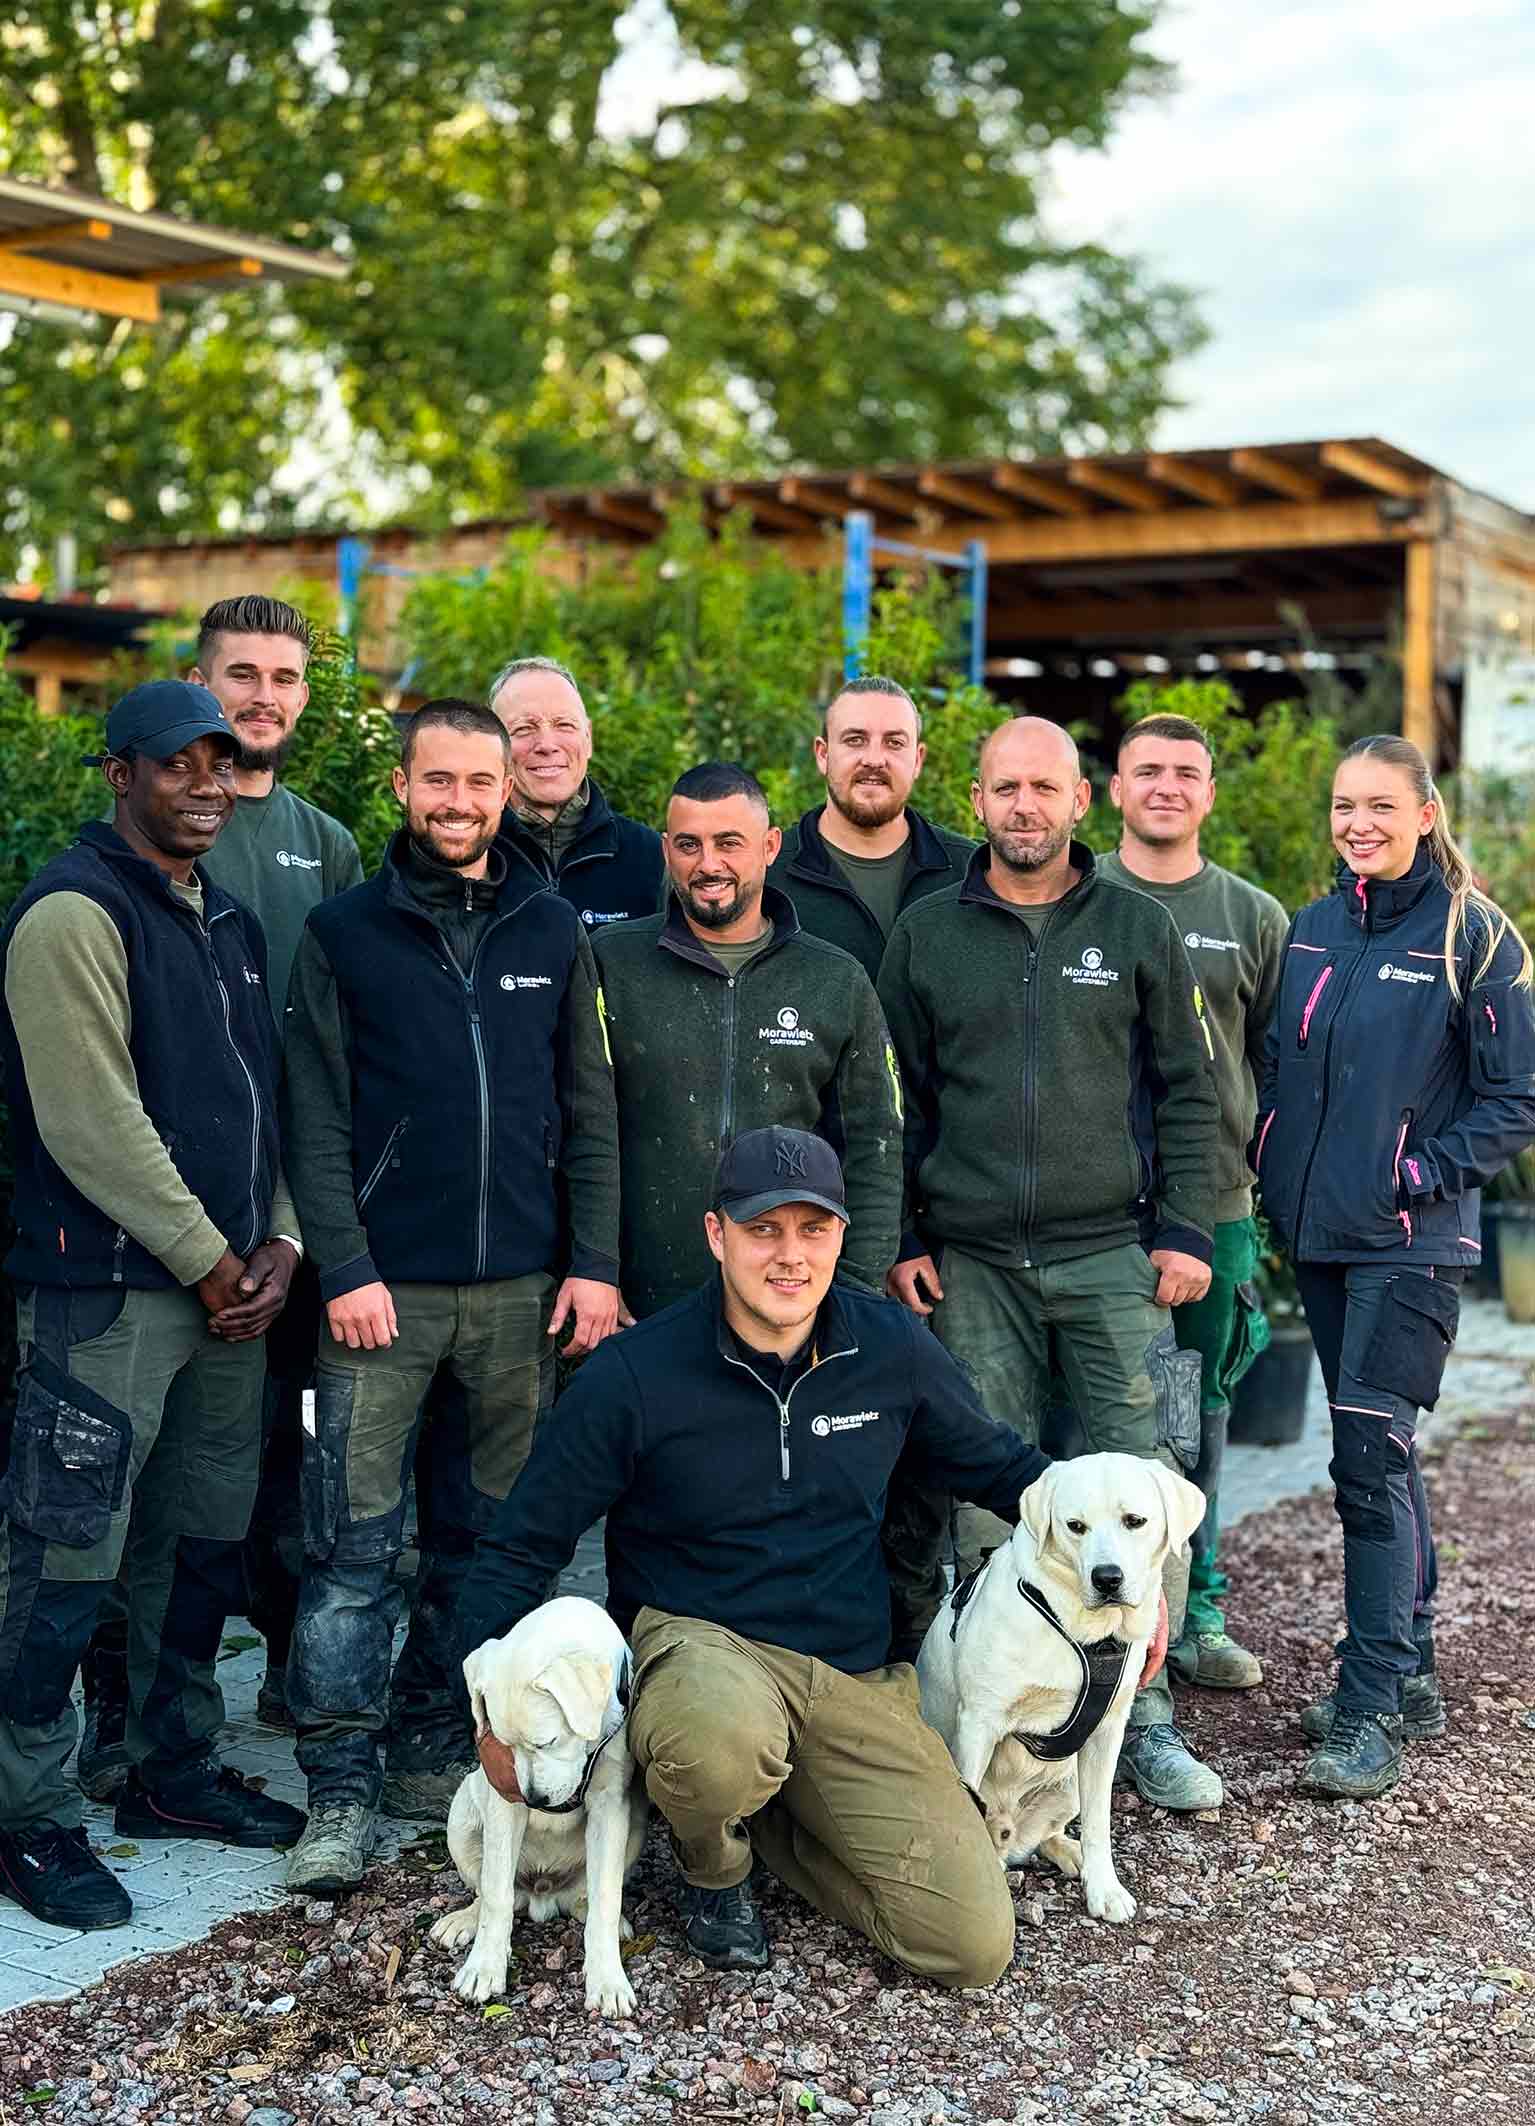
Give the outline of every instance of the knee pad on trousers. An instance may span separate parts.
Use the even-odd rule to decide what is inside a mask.
[[[1386,1419],[1377,1415],[1333,1410],[1334,1453],[1328,1469],[1335,1488],[1335,1511],[1346,1534],[1373,1541],[1389,1541],[1395,1529],[1388,1486],[1388,1439]]]

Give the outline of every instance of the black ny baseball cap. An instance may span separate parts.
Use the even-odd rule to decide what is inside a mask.
[[[722,1154],[715,1170],[712,1205],[739,1224],[786,1203],[806,1202],[823,1208],[849,1224],[841,1166],[833,1147],[814,1133],[789,1128],[764,1127],[742,1133]]]
[[[105,722],[105,753],[86,756],[86,765],[100,765],[105,758],[140,754],[162,761],[203,735],[226,737],[232,750],[240,744],[213,692],[197,683],[177,680],[159,680],[135,686],[111,708]]]

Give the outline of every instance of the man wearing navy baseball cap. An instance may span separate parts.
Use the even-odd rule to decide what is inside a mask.
[[[717,1163],[704,1230],[720,1274],[704,1288],[599,1346],[539,1431],[530,1460],[478,1550],[464,1605],[465,1651],[505,1632],[537,1605],[584,1530],[605,1513],[609,1611],[632,1641],[637,1675],[627,1735],[651,1797],[671,1826],[688,1948],[715,1968],[763,1968],[770,1946],[750,1880],[755,1856],[800,1895],[917,1971],[955,1988],[989,1985],[1012,1960],[1015,1914],[985,1823],[938,1735],[921,1720],[912,1665],[887,1662],[891,1591],[880,1536],[887,1483],[903,1449],[925,1478],[1016,1522],[1020,1494],[1049,1465],[1039,1451],[987,1416],[960,1367],[910,1311],[835,1275],[848,1220],[841,1165],[828,1143],[805,1130],[765,1126],[735,1138]],[[931,1863],[917,1876],[903,1861],[919,1844]]]
[[[233,810],[235,737],[212,694],[195,684],[161,680],[132,689],[109,712],[99,764],[115,801],[112,824],[94,821],[30,883],[0,934],[4,1003],[0,1024],[15,1162],[15,1241],[5,1265],[16,1287],[21,1365],[9,1462],[0,1489],[0,1888],[44,1921],[84,1929],[121,1925],[132,1908],[121,1882],[95,1858],[81,1824],[80,1792],[62,1778],[76,1735],[69,1691],[107,1588],[123,1565],[129,1600],[130,1776],[117,1806],[116,1829],[132,1839],[199,1836],[252,1847],[292,1840],[305,1819],[219,1764],[214,1746],[224,1710],[214,1671],[225,1615],[239,1604],[238,1557],[257,1483],[264,1332],[281,1307],[300,1248],[279,1168],[276,1102],[280,1050],[265,994],[266,950],[259,923],[197,868]]]

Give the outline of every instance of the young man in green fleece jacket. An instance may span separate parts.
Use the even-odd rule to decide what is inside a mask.
[[[1124,821],[1119,852],[1100,860],[1099,875],[1145,892],[1164,905],[1182,936],[1201,989],[1214,1051],[1214,1072],[1221,1113],[1218,1183],[1211,1284],[1205,1296],[1175,1308],[1172,1322],[1181,1349],[1197,1351],[1202,1359],[1200,1456],[1191,1475],[1208,1500],[1204,1520],[1192,1539],[1189,1603],[1182,1637],[1168,1663],[1187,1682],[1218,1688],[1252,1688],[1263,1680],[1258,1658],[1230,1638],[1219,1601],[1229,1584],[1218,1569],[1218,1489],[1233,1388],[1268,1337],[1253,1281],[1257,1257],[1251,1174],[1244,1151],[1253,1131],[1264,1037],[1278,992],[1289,923],[1275,898],[1202,857],[1199,831],[1215,800],[1214,762],[1207,737],[1197,724],[1179,715],[1157,715],[1132,726],[1121,742],[1110,794]]]
[[[1210,1281],[1219,1118],[1206,1029],[1188,956],[1169,917],[1147,897],[1100,880],[1090,851],[1071,837],[1092,795],[1067,732],[1029,716],[1001,726],[984,745],[971,795],[987,837],[962,884],[903,913],[893,931],[878,985],[907,1088],[908,1237],[889,1284],[893,1295],[932,1319],[941,1339],[971,1370],[986,1408],[1036,1442],[1055,1365],[1064,1373],[1093,1448],[1158,1458],[1186,1475],[1199,1453],[1198,1358],[1177,1348],[1168,1309],[1202,1295]],[[1220,1805],[1220,1778],[1195,1758],[1173,1724],[1170,1692],[1161,1678],[1136,1698],[1123,1759],[1144,1797],[1185,1810]],[[972,1507],[956,1512],[958,1566],[967,1571],[1007,1530]],[[1187,1556],[1170,1558],[1164,1582],[1174,1634],[1182,1627]]]
[[[738,764],[712,762],[687,771],[671,794],[664,840],[673,894],[668,913],[600,929],[593,939],[605,1000],[618,1106],[621,1171],[621,1291],[632,1318],[645,1318],[693,1291],[711,1273],[703,1223],[715,1161],[738,1133],[774,1124],[813,1131],[831,1142],[844,1163],[850,1217],[845,1266],[877,1292],[897,1251],[901,1207],[902,1121],[898,1072],[872,983],[853,958],[801,929],[790,900],[764,885],[780,841],[757,780]]]

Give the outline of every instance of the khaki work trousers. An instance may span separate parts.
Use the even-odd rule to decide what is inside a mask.
[[[943,1741],[920,1717],[915,1670],[903,1663],[852,1676],[809,1657],[739,1636],[716,1624],[645,1608],[632,1629],[636,1676],[628,1736],[650,1796],[668,1821],[685,1878],[701,1888],[726,1888],[747,1877],[755,1851],[771,1872],[826,1916],[846,1924],[910,1970],[955,1988],[989,1986],[1012,1961],[1015,1921],[1012,1898],[978,1806],[960,1780]]]

